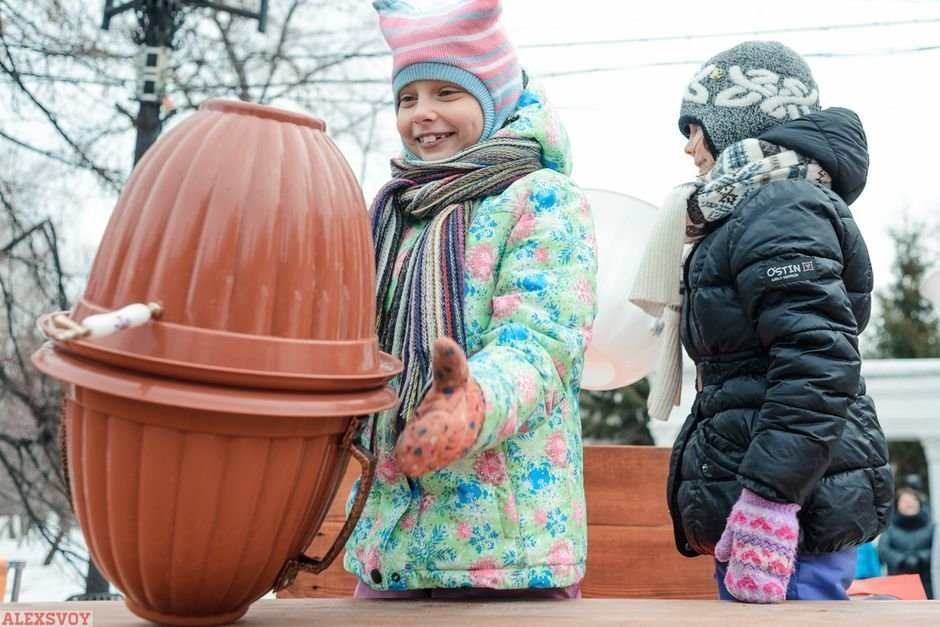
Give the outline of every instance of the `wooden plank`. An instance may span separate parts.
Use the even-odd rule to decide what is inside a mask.
[[[584,451],[584,472],[588,523],[607,525],[659,525],[669,520],[665,490],[671,449],[666,447],[634,446],[585,446]],[[359,475],[359,465],[350,464],[326,518],[327,522],[345,520],[345,503],[354,481]]]
[[[665,501],[665,491],[670,448],[632,446],[587,446],[584,451],[584,465],[588,528],[588,550],[587,573],[581,589],[585,597],[614,598],[668,598],[713,599],[716,593],[712,576],[713,566],[709,558],[688,559],[675,550],[671,523]],[[342,568],[342,555],[321,575],[300,573],[293,585],[277,595],[286,598],[338,598],[351,596],[357,580]],[[345,502],[352,485],[359,473],[358,466],[350,465],[318,536],[305,553],[311,556],[323,555],[345,519]]]
[[[277,598],[351,598],[357,583],[356,577],[343,569],[340,563],[339,568],[331,567],[319,575],[307,573],[299,573],[296,580],[287,588],[277,593]]]
[[[666,485],[671,449],[663,447],[633,446],[586,446],[584,450],[584,478],[587,506],[587,519],[589,524],[654,526],[668,524],[670,519],[666,503]]]
[[[346,598],[351,597],[357,581],[356,577],[345,570],[342,563],[345,552],[342,552],[328,569],[317,575],[306,572],[299,572],[294,582],[287,588],[277,594],[278,598]],[[315,557],[322,556],[332,543],[342,526],[342,521],[327,521],[322,526],[315,539],[305,552],[308,556]]]
[[[310,625],[321,627],[375,627],[379,625],[406,625],[410,627],[437,627],[441,625],[535,625],[542,627],[568,627],[572,625],[691,625],[707,627],[726,627],[730,625],[792,625],[800,627],[853,627],[860,625],[934,626],[940,624],[940,603],[931,601],[881,602],[835,601],[822,603],[811,601],[791,601],[776,605],[759,605],[718,601],[676,600],[598,599],[567,602],[541,601],[454,602],[450,601],[365,601],[348,599],[257,600],[237,624],[241,627],[296,627]],[[141,627],[147,623],[133,615],[121,601],[95,601],[91,602],[54,602],[1,604],[0,612],[20,612],[21,619],[28,612],[33,616],[57,611],[92,612],[94,627]]]
[[[582,592],[585,598],[659,598],[714,599],[716,594],[712,562],[709,558],[687,559],[674,550],[672,526],[649,527],[633,526],[595,526],[589,526],[587,573],[582,585]],[[337,562],[321,574],[299,573],[295,583],[277,596],[285,598],[341,598],[351,596],[357,579],[344,570],[339,557]],[[322,554],[340,528],[340,523],[325,523],[318,537],[306,553],[312,556]]]
[[[343,568],[344,551],[342,551],[330,567],[318,575],[306,572],[300,572],[293,583],[287,588],[277,593],[277,598],[347,598],[351,596],[358,579]],[[327,551],[338,534],[345,520],[345,504],[353,485],[361,472],[358,464],[350,463],[325,519],[315,538],[304,553],[311,557],[320,557]]]
[[[716,599],[717,592],[713,577],[713,561],[707,557],[687,558],[675,551],[672,527],[588,525],[588,553],[586,574],[581,586],[584,598],[647,598],[670,599]]]

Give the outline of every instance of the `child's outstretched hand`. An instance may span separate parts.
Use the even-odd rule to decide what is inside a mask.
[[[727,519],[727,525],[715,549],[715,558],[721,562],[729,562],[724,581],[725,587],[737,600],[749,603],[782,603],[786,598],[788,583],[794,569],[799,533],[798,512],[801,506],[791,503],[780,503],[767,500],[745,488]]]
[[[451,338],[441,337],[435,341],[432,363],[433,383],[399,437],[395,451],[395,463],[407,476],[416,477],[448,465],[464,456],[475,440],[481,428],[484,415],[483,391],[470,375],[466,356],[458,345]]]

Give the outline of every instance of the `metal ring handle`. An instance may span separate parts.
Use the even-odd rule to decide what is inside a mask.
[[[357,524],[367,501],[375,477],[376,463],[374,455],[354,440],[361,418],[356,418],[351,423],[344,437],[341,447],[349,450],[351,454],[360,464],[362,468],[358,490],[351,509],[344,524],[330,548],[322,558],[311,558],[303,554],[287,561],[276,578],[273,589],[276,592],[287,587],[292,583],[300,570],[314,574],[319,574],[328,568],[345,546],[346,542]]]

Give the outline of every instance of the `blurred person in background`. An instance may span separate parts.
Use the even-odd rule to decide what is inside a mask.
[[[935,545],[936,527],[930,520],[929,512],[924,508],[919,492],[909,487],[899,488],[895,501],[895,512],[891,525],[880,538],[878,542],[878,552],[881,559],[885,564],[889,575],[910,574],[919,574],[928,598],[934,598],[931,571],[934,561],[932,555]]]

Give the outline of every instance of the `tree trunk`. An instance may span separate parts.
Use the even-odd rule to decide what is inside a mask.
[[[70,596],[65,600],[70,601],[93,601],[116,600],[121,600],[124,598],[119,594],[110,593],[110,584],[100,571],[91,557],[89,556],[87,573],[86,574],[86,589],[84,593]]]
[[[89,558],[86,579],[86,588],[85,595],[98,594],[105,594],[109,593],[110,585],[108,581],[97,567],[93,559]]]

